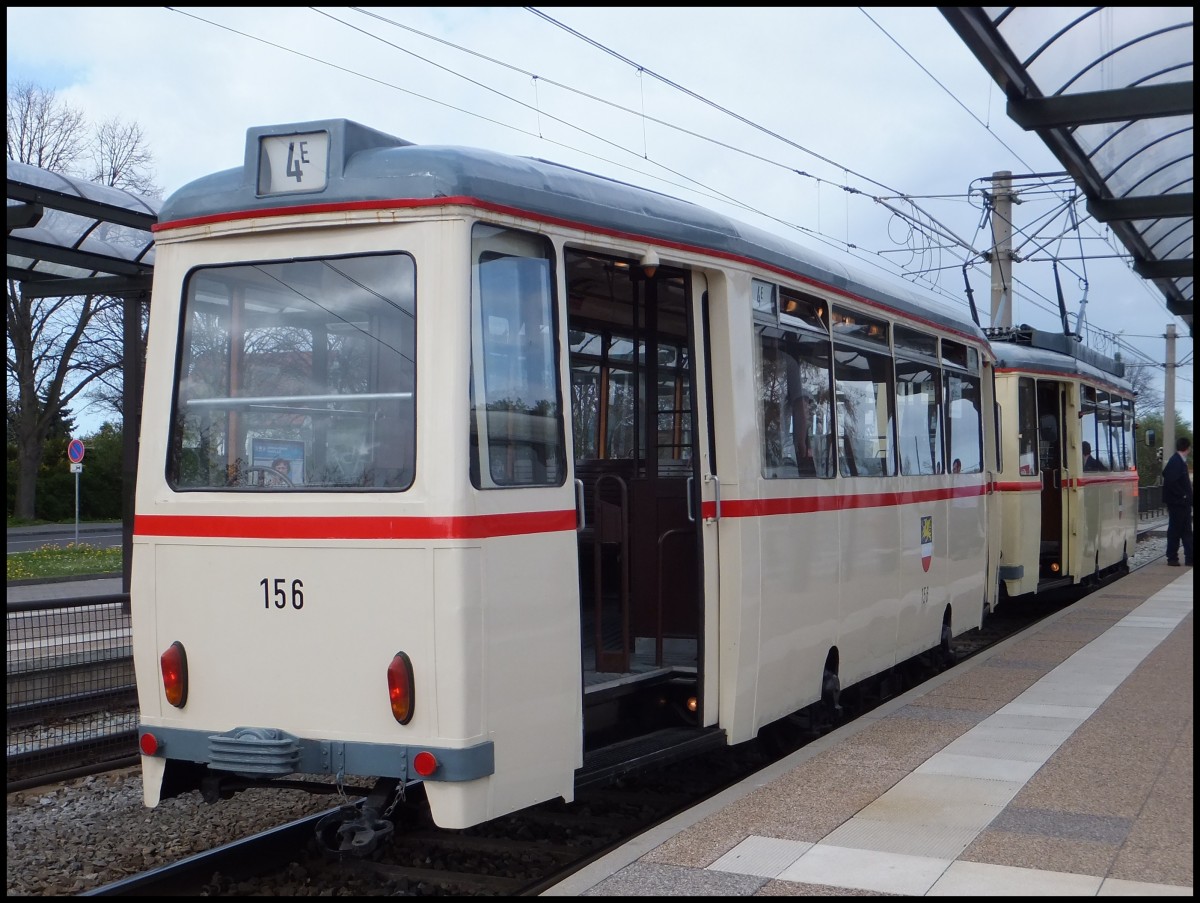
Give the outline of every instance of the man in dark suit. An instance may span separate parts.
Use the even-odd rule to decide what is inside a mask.
[[[1092,448],[1089,442],[1083,440],[1081,447],[1083,458],[1083,470],[1087,472],[1107,470],[1092,454]]]
[[[1176,451],[1163,468],[1163,501],[1168,510],[1167,550],[1166,555],[1168,565],[1179,566],[1178,549],[1182,545],[1184,553],[1184,565],[1193,566],[1193,532],[1192,528],[1193,506],[1193,489],[1186,462],[1190,447],[1190,439],[1181,436],[1176,443]]]

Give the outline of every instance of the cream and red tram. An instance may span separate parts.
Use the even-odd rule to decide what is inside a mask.
[[[1002,521],[999,575],[1004,596],[1018,597],[1088,582],[1125,570],[1136,543],[1137,509],[1137,479],[1134,440],[1134,389],[1124,375],[1124,365],[1080,344],[1074,337],[1023,327],[988,330],[996,356],[996,394],[1000,412],[1001,464],[996,486]]]
[[[370,777],[393,783],[422,780],[438,824],[466,827],[550,798],[572,799],[577,785],[643,759],[751,740],[761,727],[978,626],[996,585],[988,488],[995,457],[991,349],[968,318],[909,288],[862,278],[803,248],[680,200],[543,161],[463,148],[417,146],[342,119],[248,130],[244,166],[193,182],[168,199],[160,213],[137,491],[132,593],[146,804],[199,786],[214,797],[258,781]]]

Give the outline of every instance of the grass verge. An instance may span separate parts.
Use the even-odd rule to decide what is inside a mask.
[[[61,547],[47,545],[32,551],[7,555],[7,579],[11,581],[115,573],[122,572],[123,551],[120,547],[112,548],[102,548],[84,543],[71,544]]]

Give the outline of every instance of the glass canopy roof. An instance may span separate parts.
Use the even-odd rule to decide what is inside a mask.
[[[123,295],[149,290],[154,260],[153,238],[149,228],[156,222],[160,202],[111,187],[58,174],[10,159],[7,165],[8,187],[8,225],[7,254],[8,278],[21,282],[24,293],[50,296],[81,294]]]
[[[1010,118],[1020,126],[1037,132],[1086,194],[1089,213],[1112,228],[1133,257],[1135,272],[1154,283],[1165,297],[1169,311],[1193,327],[1193,6],[1168,7],[941,7],[940,11],[1006,94]]]

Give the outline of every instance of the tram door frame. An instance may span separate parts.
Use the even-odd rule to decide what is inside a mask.
[[[618,459],[607,470],[602,463],[607,451],[597,451],[599,459],[579,458],[578,439],[572,451],[572,474],[589,536],[581,546],[581,606],[592,607],[596,581],[603,581],[606,590],[627,578],[630,612],[624,650],[597,632],[595,667],[600,671],[628,671],[631,650],[659,618],[654,591],[670,597],[662,605],[661,631],[654,639],[694,638],[701,688],[705,627],[705,595],[719,584],[710,572],[717,558],[705,549],[703,502],[717,499],[716,481],[708,474],[711,458],[708,377],[708,332],[702,297],[693,270],[660,265],[651,278],[616,256],[608,275],[630,280],[632,323],[613,317],[614,334],[628,332],[635,346],[647,349],[643,359],[636,352],[632,375],[637,404],[632,476],[622,473]],[[568,286],[567,331],[600,328],[595,299],[584,304],[590,313],[577,313],[572,298],[572,261],[594,255],[568,247],[565,251],[564,269]],[[663,409],[659,396],[672,344],[686,349],[688,367],[676,400]],[[660,294],[682,285],[681,307],[671,306],[669,314],[684,316],[683,336],[659,325]],[[600,393],[605,399],[597,416],[601,444],[607,440],[611,426],[607,382],[611,377],[602,351]],[[687,467],[664,468],[675,471],[663,477],[659,451],[680,442],[689,452]],[[680,415],[686,420],[688,436],[664,437],[659,428],[659,414]],[[574,382],[577,358],[569,349],[566,360],[572,392],[572,424],[576,423]],[[625,579],[618,566],[615,578],[608,557],[623,555],[632,561]],[[627,505],[622,533],[620,504]],[[601,561],[592,572],[593,555]],[[597,543],[605,544],[598,555],[594,549]],[[597,479],[605,486],[598,493]]]
[[[1063,381],[1038,378],[1035,386],[1038,422],[1038,450],[1039,470],[1042,483],[1040,495],[1040,535],[1039,582],[1068,577],[1070,505],[1067,430],[1068,422],[1067,385]],[[1051,570],[1053,562],[1058,564],[1058,571]]]

